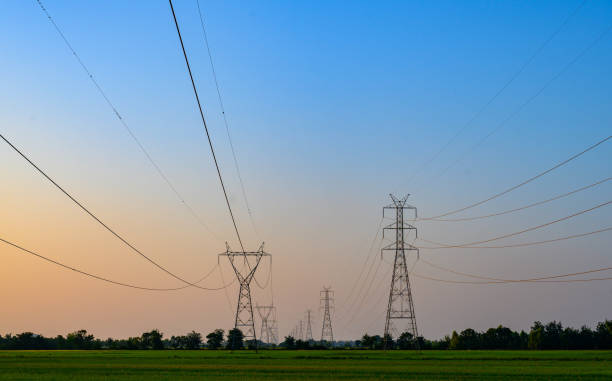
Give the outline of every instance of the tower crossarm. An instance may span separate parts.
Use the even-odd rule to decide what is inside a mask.
[[[263,250],[264,244],[263,242],[257,251],[232,251],[226,242],[226,251],[218,255],[219,261],[221,257],[227,257],[235,273],[240,285],[237,304],[234,327],[242,331],[245,339],[257,342],[253,312],[253,308],[250,288],[250,284],[263,257],[271,256]],[[266,335],[270,331],[268,327],[268,318],[271,312],[267,312],[262,318],[263,330]],[[247,269],[240,269],[235,261],[241,258],[246,265]],[[261,317],[262,312],[258,309]]]

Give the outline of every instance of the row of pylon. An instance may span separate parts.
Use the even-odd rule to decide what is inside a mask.
[[[383,239],[386,232],[391,231],[395,236],[394,242],[382,248],[382,252],[391,251],[395,253],[394,264],[386,315],[384,335],[385,339],[397,334],[401,328],[397,322],[407,323],[406,331],[416,338],[418,334],[417,326],[406,258],[406,251],[416,251],[418,259],[418,249],[406,241],[406,233],[417,235],[417,228],[403,221],[405,210],[413,211],[415,220],[417,216],[416,207],[406,204],[408,196],[401,199],[395,197],[391,194],[392,204],[383,208],[383,218],[386,210],[393,210],[395,214],[395,221],[389,225],[383,228]],[[246,340],[257,341],[250,288],[250,284],[260,263],[262,258],[271,255],[263,251],[263,242],[259,249],[253,252],[240,251],[232,252],[228,245],[226,252],[219,255],[228,257],[240,285],[235,321],[235,327],[242,331]],[[276,309],[273,305],[255,307],[261,319],[261,333],[260,338],[263,342],[278,344],[278,333]],[[320,294],[320,307],[323,312],[321,336],[321,341],[333,342],[334,338],[331,320],[331,313],[333,306],[334,294],[330,287],[324,287]],[[306,328],[302,319],[294,329],[291,336],[299,339],[308,341],[313,340],[311,310],[307,310]],[[236,262],[239,257],[244,261],[241,271]]]

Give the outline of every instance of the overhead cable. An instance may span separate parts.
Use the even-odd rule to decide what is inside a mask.
[[[365,260],[362,266],[359,274],[353,285],[350,290],[349,294],[346,298],[346,302],[349,302],[354,292],[358,285],[370,259],[371,254],[377,239],[380,233],[384,217],[381,217],[376,232],[375,236],[373,238],[368,250],[366,254]]]
[[[259,236],[248,199],[241,173],[238,161],[230,131],[224,105],[222,98],[214,63],[210,47],[202,13],[199,0],[197,0],[197,7],[204,40],[210,63],[214,81],[217,93],[221,111],[228,139],[232,154],[235,167],[241,188],[246,207],[252,227],[256,235]]]
[[[582,151],[566,159],[552,167],[518,184],[483,200],[464,207],[431,217],[426,217],[429,219],[435,219],[447,216],[461,212],[475,207],[502,196],[515,190],[547,174],[559,168],[576,159],[586,153],[596,148],[609,140],[612,136],[612,134],[591,145]]]
[[[202,226],[218,240],[222,240],[217,235],[204,221],[195,211],[193,207],[187,202],[150,154],[129,126],[126,121],[118,111],[116,107],[93,75],[80,56],[73,47],[63,32],[40,0],[36,0],[52,25],[95,87],[101,96],[102,96],[117,118],[159,175],[165,182],[181,203],[201,226]]]
[[[449,222],[461,222],[470,221],[494,217],[511,213],[527,209],[533,207],[537,206],[569,196],[574,194],[594,187],[602,184],[612,179],[612,177],[607,177],[607,178],[580,188],[574,190],[551,198],[524,206],[491,214],[479,216],[472,217],[458,218],[444,219],[432,218],[420,218],[416,221],[426,221]]]
[[[467,157],[470,153],[474,151],[489,138],[496,133],[535,99],[541,94],[556,80],[600,41],[612,30],[612,24],[607,28],[589,45],[570,61],[557,73],[544,84],[538,91],[528,98],[514,110],[514,111],[498,124],[499,125],[483,137],[474,145],[464,152],[462,156],[461,156],[435,175],[432,179],[439,177],[445,173],[451,168]]]
[[[564,28],[567,24],[579,11],[583,7],[587,0],[584,0],[575,8],[553,32],[534,52],[519,68],[488,101],[462,126],[438,151],[418,168],[408,180],[408,182],[411,182],[417,174],[430,164],[446,149],[455,141],[458,136],[462,133],[488,108],[523,72],[526,68],[544,49]]]
[[[181,47],[196,100],[203,125],[207,138],[213,159],[217,172],[220,183],[235,231],[239,243],[243,252],[246,252],[238,229],[236,220],[233,213],[229,199],[216,156],[211,138],[205,118],[203,110],[193,76],[186,51],[181,34],[180,29],[172,2],[172,0],[169,0],[169,2]]]
[[[606,228],[588,232],[546,240],[522,243],[502,245],[492,246],[467,246],[463,245],[459,246],[438,246],[434,247],[426,246],[419,246],[416,248],[423,249],[443,249],[458,248],[481,249],[490,249],[511,248],[520,247],[531,246],[555,242],[578,238],[606,232],[612,231],[612,227]],[[422,238],[416,238],[419,240],[432,244],[439,244],[434,241],[427,240]]]
[[[571,273],[540,277],[523,279],[504,279],[472,274],[467,273],[458,271],[441,266],[430,262],[422,258],[421,257],[421,261],[434,268],[451,273],[468,277],[479,279],[507,282],[533,282],[552,279],[572,277],[577,276],[600,272],[603,272],[612,270],[612,267],[603,267],[584,271]]]
[[[576,283],[597,281],[608,280],[612,280],[612,277],[591,278],[583,279],[557,280],[550,280],[528,281],[513,282],[505,281],[460,281],[431,277],[423,275],[417,273],[413,273],[412,276],[423,279],[428,280],[444,283],[457,284],[498,284],[521,283],[529,283],[533,284],[540,283]]]
[[[444,248],[463,247],[475,245],[503,239],[522,234],[531,231],[539,229],[556,223],[564,221],[600,208],[609,205],[612,201],[608,201],[595,206],[555,220],[539,225],[535,226],[512,233],[484,240],[471,242],[462,244],[448,244],[440,243],[432,241],[426,241],[434,244],[440,245],[440,248]]]
[[[68,192],[54,180],[28,157],[5,137],[0,133],[0,138],[6,143],[35,169],[58,189],[75,204],[109,232],[134,252],[139,255],[158,268],[172,277],[188,285],[198,288],[206,289],[184,279],[170,271],[146,255],[99,218]]]
[[[181,290],[193,286],[192,283],[184,286],[172,288],[156,288],[140,286],[132,284],[116,281],[90,273],[65,264],[47,257],[9,241],[0,237],[0,241],[21,251],[39,258],[53,264],[89,277],[109,283],[130,288],[151,291],[172,291]],[[196,287],[206,290],[211,291],[224,289],[230,286],[235,281],[233,280],[229,283],[217,288],[210,288],[199,286]],[[200,283],[213,273],[217,266],[214,266],[212,270],[194,283]]]

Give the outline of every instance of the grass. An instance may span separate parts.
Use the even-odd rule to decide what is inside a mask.
[[[507,380],[511,379],[532,380],[612,380],[612,351],[426,351],[419,353],[412,351],[363,351],[351,350],[339,351],[241,351],[201,351],[0,351],[0,380],[175,380],[179,379],[188,380],[202,379],[213,380],[350,380],[354,379],[381,380]]]

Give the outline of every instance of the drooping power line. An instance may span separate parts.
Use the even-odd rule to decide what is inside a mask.
[[[486,215],[472,217],[458,218],[447,219],[429,218],[424,218],[416,219],[419,221],[426,221],[449,222],[459,222],[470,221],[494,217],[511,213],[523,210],[557,200],[574,194],[594,187],[602,184],[608,181],[612,180],[612,177],[609,177],[602,180],[574,190],[551,198],[534,203],[529,204],[524,206],[512,209]]]
[[[546,240],[522,243],[502,245],[492,246],[438,246],[434,247],[422,246],[418,246],[419,249],[428,249],[432,250],[437,249],[465,248],[474,249],[493,249],[510,248],[531,246],[555,242],[578,238],[606,232],[612,231],[612,226],[607,228],[601,229],[584,233],[577,234]],[[438,243],[421,238],[416,238],[425,242],[438,245]]]
[[[588,0],[584,0],[577,6],[553,32],[534,52],[519,68],[503,85],[456,133],[431,157],[427,160],[418,168],[414,171],[412,176],[408,179],[408,183],[412,181],[416,175],[430,164],[445,150],[481,115],[523,72],[527,67],[564,28],[573,17],[577,14],[587,1]]]
[[[139,255],[158,268],[172,277],[184,283],[193,287],[204,289],[196,284],[188,281],[170,271],[146,255],[99,218],[61,186],[27,156],[7,139],[7,138],[0,134],[0,138],[6,143],[35,169],[81,209],[109,232],[134,252]]]
[[[467,150],[458,158],[429,180],[440,177],[455,165],[459,163],[467,157],[488,139],[500,130],[512,119],[516,116],[526,107],[541,94],[556,80],[598,43],[612,30],[612,24],[607,28],[590,44],[570,61],[558,72],[533,94],[522,103],[509,115],[498,124],[495,128],[482,138],[475,144]]]
[[[591,278],[583,279],[556,280],[523,281],[518,282],[500,281],[465,281],[451,280],[439,278],[432,277],[416,273],[412,273],[412,276],[423,279],[428,280],[444,283],[457,284],[470,284],[474,285],[483,284],[501,284],[524,283],[529,283],[533,284],[542,283],[576,283],[598,281],[608,280],[612,280],[612,277]]]
[[[223,102],[213,59],[204,22],[199,0],[196,0],[200,22],[204,40],[210,63],[214,81],[222,115],[228,139],[232,154],[235,167],[241,188],[242,193],[252,227],[256,235],[259,236],[248,199],[241,173],[233,142],[230,132],[229,125]]]
[[[367,265],[370,260],[371,254],[377,239],[380,233],[384,217],[382,215],[377,228],[375,236],[374,236],[367,252],[366,253],[365,261],[364,261],[359,274],[353,285],[350,290],[349,295],[344,299],[347,304],[351,299],[354,294],[354,292],[357,288],[357,286],[360,282],[363,274]]]
[[[434,244],[440,245],[440,248],[456,248],[454,247],[462,248],[466,247],[499,240],[511,237],[535,230],[560,222],[567,220],[592,211],[608,205],[612,203],[612,201],[608,201],[595,206],[572,214],[552,221],[525,229],[516,232],[503,235],[484,240],[476,241],[471,242],[462,244],[446,244],[433,241],[426,241]]]
[[[533,282],[552,279],[572,277],[594,273],[608,271],[612,270],[612,267],[603,267],[584,271],[571,273],[547,276],[530,278],[524,279],[505,279],[471,274],[454,270],[449,268],[438,265],[421,258],[421,261],[434,268],[451,273],[468,277],[479,279],[483,279],[487,280],[507,282],[511,283],[518,282]]]
[[[580,152],[544,171],[520,183],[494,195],[481,201],[469,205],[464,207],[431,217],[426,217],[429,219],[435,219],[455,214],[475,207],[483,204],[513,191],[545,175],[559,168],[576,159],[586,153],[596,148],[609,140],[612,136],[612,135],[604,138]]]
[[[39,258],[53,264],[89,277],[109,283],[130,288],[151,291],[173,291],[180,290],[193,286],[188,284],[184,286],[173,288],[156,288],[140,286],[123,282],[116,281],[90,273],[65,264],[47,257],[2,238],[0,238],[0,241],[21,251]],[[199,288],[211,291],[224,289],[230,286],[234,281],[217,288],[209,288],[198,286]],[[211,271],[198,280],[193,283],[195,284],[200,283],[213,273],[217,266],[215,266]]]
[[[51,16],[46,7],[42,4],[41,0],[36,0],[44,13],[65,44],[68,48],[79,64],[99,93],[103,98],[119,121],[156,171],[176,196],[180,202],[194,218],[195,220],[218,240],[222,240],[217,235],[204,221],[195,211],[193,207],[187,202],[150,154],[129,126],[126,121],[118,111],[114,104],[93,75],[80,56],[76,51],[52,16]]]
[[[194,93],[203,125],[207,138],[213,159],[217,172],[220,183],[235,231],[239,243],[243,252],[246,252],[238,229],[236,220],[233,213],[229,199],[214,149],[212,141],[205,118],[203,110],[193,76],[186,51],[181,34],[180,29],[172,2],[172,0],[169,0],[169,2],[181,47]]]

